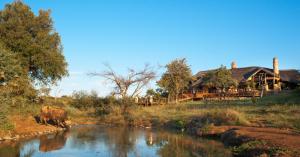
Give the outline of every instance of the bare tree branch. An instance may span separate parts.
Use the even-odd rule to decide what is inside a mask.
[[[102,72],[103,73],[90,73],[87,75],[94,76],[99,76],[104,78],[108,80],[113,83],[114,83],[115,87],[113,88],[115,89],[114,93],[120,95],[122,98],[127,97],[134,97],[140,93],[144,87],[152,81],[156,76],[156,75],[152,68],[147,63],[145,66],[142,70],[138,71],[134,69],[129,68],[128,70],[128,74],[125,76],[119,75],[107,64],[105,64],[107,70]],[[133,89],[131,94],[129,94],[129,89]]]

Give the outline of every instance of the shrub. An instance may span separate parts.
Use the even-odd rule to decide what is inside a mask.
[[[175,119],[177,120],[171,120],[166,123],[166,126],[171,129],[179,130],[183,131],[186,127],[186,121],[179,119]]]
[[[14,129],[14,125],[11,123],[7,117],[7,111],[8,113],[7,109],[7,105],[6,104],[2,104],[0,111],[0,130],[12,130]]]
[[[263,148],[265,144],[266,146],[266,143],[262,141],[252,141],[248,142],[236,147],[233,147],[233,154],[236,156],[251,156],[249,155],[257,156],[261,155],[265,153],[266,153],[264,149]]]
[[[96,92],[93,92],[93,91],[90,93],[84,91],[80,91],[78,92],[74,92],[72,97],[73,99],[71,103],[72,106],[81,110],[95,109],[95,114],[98,115],[105,115],[110,113],[111,111],[112,113],[112,106],[119,106],[123,105],[127,107],[129,107],[131,103],[131,101],[126,100],[122,101],[115,98],[111,96],[105,97],[99,97]]]
[[[188,126],[188,131],[192,133],[195,133],[198,128],[204,128],[204,130],[206,126],[217,125],[215,126],[222,125],[248,125],[250,124],[248,120],[245,118],[243,114],[238,112],[234,110],[228,109],[224,109],[226,110],[220,110],[210,111],[205,113],[198,117],[192,119],[187,126]]]
[[[258,141],[254,140],[256,141],[250,141],[239,146],[235,147],[233,147],[233,154],[236,156],[244,157],[261,156],[267,156],[265,155],[272,156],[295,156],[293,155],[295,152],[289,150],[284,148],[269,146],[266,142],[262,141]]]
[[[203,123],[204,122],[206,124],[225,125],[248,125],[250,124],[248,120],[245,118],[243,114],[231,109],[228,109],[224,110],[218,110],[206,113],[201,117]]]
[[[96,100],[97,98],[88,93],[84,91],[77,91],[79,92],[74,92],[72,96],[73,100],[72,105],[77,108],[84,110],[88,110],[86,109],[93,107],[95,102],[98,100]]]

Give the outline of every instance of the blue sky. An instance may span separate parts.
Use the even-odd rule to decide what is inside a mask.
[[[176,58],[186,57],[194,73],[199,71],[218,67],[222,64],[228,66],[234,59],[240,67],[257,65],[261,66],[272,67],[272,58],[276,55],[279,59],[281,69],[300,69],[300,0],[294,0],[84,0],[74,0],[70,1],[64,0],[23,0],[36,12],[40,9],[51,9],[56,30],[61,34],[64,52],[69,65],[70,76],[62,80],[52,92],[53,95],[71,94],[73,90],[96,90],[101,95],[106,95],[111,89],[107,82],[98,78],[91,78],[85,74],[89,72],[104,71],[103,63],[108,63],[120,73],[124,73],[127,67],[142,68],[145,62],[155,66],[163,65]],[[12,0],[0,0],[1,9]],[[162,72],[161,68],[158,73]]]

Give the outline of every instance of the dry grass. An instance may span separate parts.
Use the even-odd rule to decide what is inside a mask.
[[[265,97],[256,101],[254,104],[252,100],[219,101],[199,102],[192,102],[181,104],[174,104],[157,106],[145,107],[138,106],[130,110],[129,115],[131,119],[138,121],[150,121],[160,123],[165,123],[169,121],[176,120],[188,121],[194,117],[202,117],[208,119],[214,123],[220,123],[220,125],[230,125],[253,126],[285,128],[300,130],[300,91],[295,91],[290,93],[285,93],[278,95]],[[289,100],[283,103],[282,100]]]
[[[194,104],[180,104],[176,105],[166,105],[162,106],[144,107],[139,107],[135,109],[130,111],[130,115],[132,119],[139,120],[143,120],[147,119],[150,121],[156,121],[159,123],[165,123],[169,121],[180,120],[184,121],[188,121],[196,117],[200,117],[209,121],[211,121],[208,123],[215,123],[219,125],[225,124],[228,125],[250,125],[250,122],[246,119],[244,114],[237,111],[229,108],[225,109],[214,108],[214,107],[210,108],[204,107],[206,108],[200,108],[201,104],[197,107],[196,108]]]

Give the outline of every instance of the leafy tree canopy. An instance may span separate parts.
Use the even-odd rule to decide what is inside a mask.
[[[19,77],[22,75],[22,71],[18,61],[13,53],[7,50],[0,44],[0,83],[2,84],[7,82],[13,79],[14,78]]]
[[[239,84],[237,82],[233,77],[232,79],[232,74],[230,70],[226,69],[226,67],[224,66],[222,66],[216,70],[208,72],[203,78],[204,85],[208,87],[214,87],[218,89],[223,89],[221,90],[227,89],[231,87],[235,87]]]
[[[186,59],[177,59],[166,65],[167,71],[162,75],[161,79],[157,82],[160,87],[168,92],[170,95],[171,96],[175,97],[176,102],[177,102],[177,98],[180,92],[186,88],[187,88],[192,78],[192,73],[190,68],[187,64],[187,63]]]
[[[64,57],[62,53],[62,49],[61,40],[59,34],[55,31],[53,26],[53,22],[50,16],[50,11],[48,10],[46,11],[40,10],[37,16],[31,11],[31,8],[20,1],[17,1],[10,4],[7,4],[4,9],[0,13],[0,40],[3,42],[4,46],[14,53],[18,58],[23,71],[28,74],[29,78],[33,81],[34,80],[44,84],[54,83],[59,80],[64,76],[68,75],[67,68],[67,64]]]

